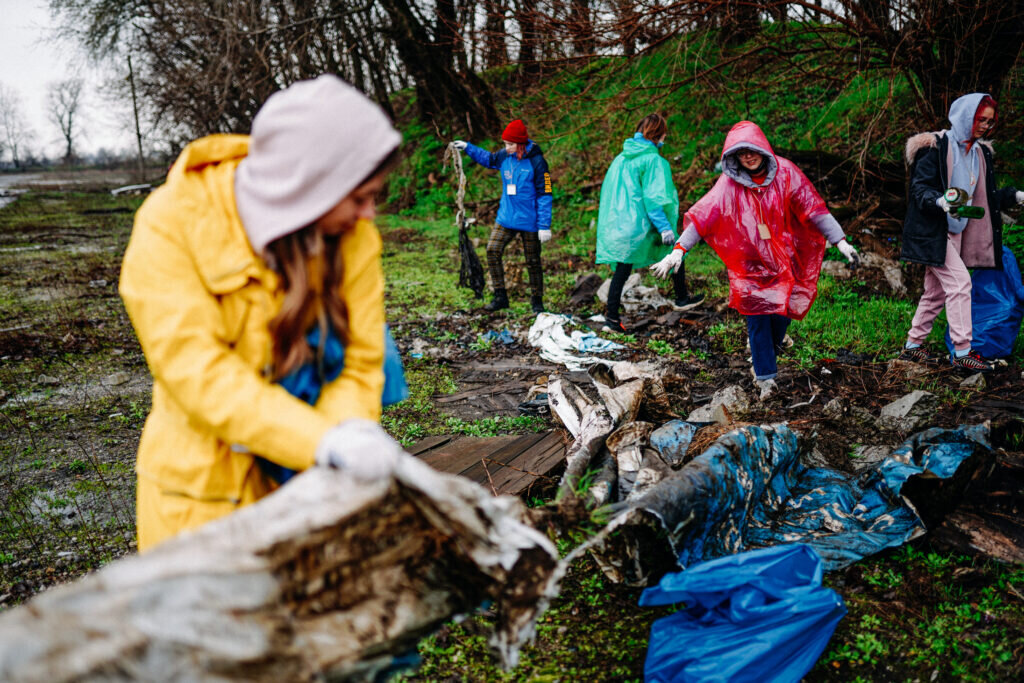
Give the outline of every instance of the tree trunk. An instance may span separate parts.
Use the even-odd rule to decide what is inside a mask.
[[[505,5],[504,0],[484,0],[486,16],[484,28],[484,63],[487,68],[505,65],[508,60],[504,19]]]
[[[536,8],[536,4],[527,0],[515,0],[515,17],[520,29],[520,45],[517,59],[519,66],[520,75],[523,81],[533,81],[540,73],[540,65],[537,60],[538,46],[538,12]]]
[[[591,19],[590,0],[571,0],[569,19],[569,28],[572,39],[574,54],[578,56],[594,55],[595,50],[595,40],[593,24]]]

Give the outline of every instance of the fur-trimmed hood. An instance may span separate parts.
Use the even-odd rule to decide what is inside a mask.
[[[946,131],[935,131],[917,134],[909,138],[906,144],[905,153],[905,160],[908,165],[912,164],[918,153],[923,149],[929,147],[935,147],[938,143],[938,137],[945,134]],[[988,149],[989,153],[993,156],[995,155],[994,148],[991,140],[985,139],[980,139],[976,142]]]

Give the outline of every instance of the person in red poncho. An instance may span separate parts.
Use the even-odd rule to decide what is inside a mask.
[[[728,132],[721,157],[722,174],[714,186],[683,215],[683,230],[671,253],[651,269],[662,279],[679,268],[686,254],[703,238],[726,264],[730,286],[730,305],[746,318],[755,378],[763,400],[776,390],[777,352],[791,320],[800,320],[806,315],[815,298],[826,241],[836,246],[851,263],[858,261],[856,250],[846,241],[845,234],[809,180],[792,161],[775,155],[762,130],[750,121],[740,121]]]

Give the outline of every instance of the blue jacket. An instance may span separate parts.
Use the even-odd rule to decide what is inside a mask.
[[[488,168],[500,170],[503,187],[496,222],[503,227],[510,229],[531,232],[550,230],[552,210],[552,189],[549,169],[539,146],[531,140],[527,145],[526,152],[521,160],[503,150],[491,153],[468,142],[464,152],[475,162]]]

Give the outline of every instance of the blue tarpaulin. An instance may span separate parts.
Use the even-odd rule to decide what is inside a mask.
[[[1011,355],[1024,315],[1024,286],[1016,258],[1011,250],[1004,245],[1002,255],[1002,270],[976,269],[972,275],[972,349],[986,358],[1003,358]],[[945,336],[947,349],[952,353],[953,345],[948,329]]]
[[[918,473],[948,479],[969,456],[989,449],[987,428],[981,425],[944,429],[932,428],[914,435],[877,466],[857,476],[825,468],[808,468],[800,462],[797,435],[786,424],[759,427],[750,425],[725,435],[700,455],[643,493],[630,507],[650,525],[653,518],[662,529],[681,568],[753,548],[805,542],[822,557],[826,571],[840,568],[886,548],[898,546],[924,532],[924,525],[915,511],[899,494],[904,481]],[[637,581],[641,576],[625,576],[626,581]]]
[[[638,604],[646,606],[686,603],[682,610],[653,622],[645,666],[645,681],[657,683],[677,681],[799,681],[814,665],[846,610],[842,598],[834,591],[822,586],[822,561],[809,546],[796,544],[751,551],[698,564],[683,572],[665,575],[656,587],[645,589]]]

